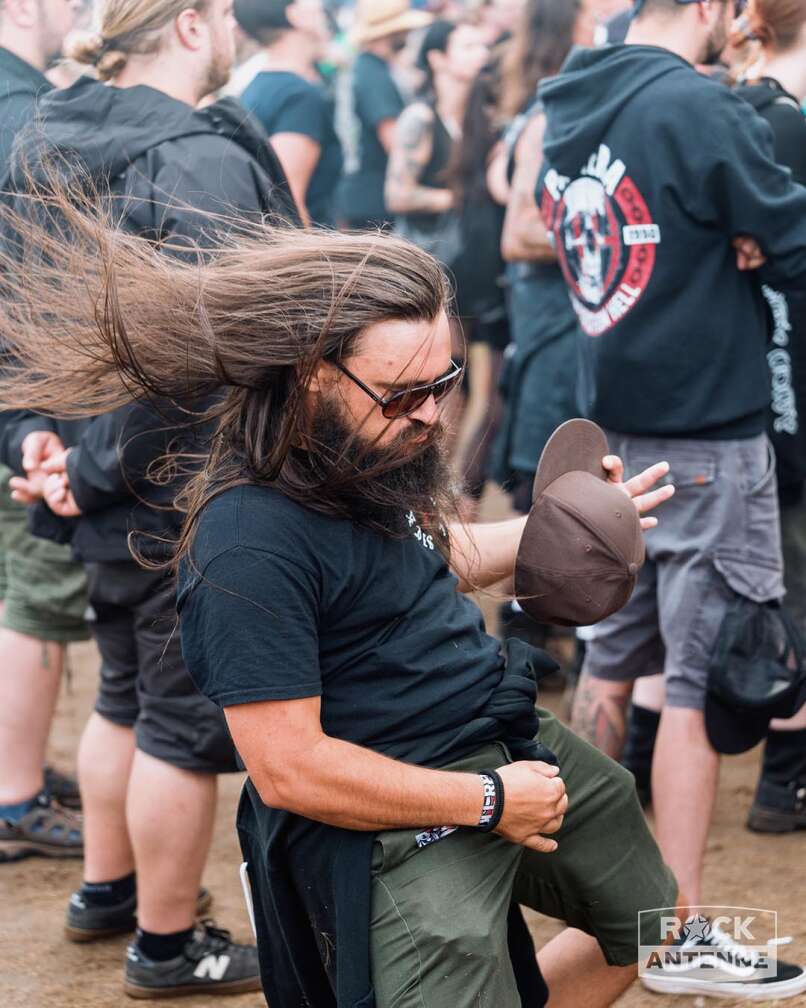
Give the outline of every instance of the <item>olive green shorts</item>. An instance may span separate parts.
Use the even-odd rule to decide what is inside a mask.
[[[9,493],[10,470],[0,466],[0,598],[5,604],[0,624],[18,633],[38,639],[62,643],[88,639],[89,635],[85,619],[87,605],[85,573],[83,567],[72,559],[70,547],[35,537],[28,531],[26,509],[11,500]]]
[[[637,799],[632,775],[567,729],[548,712],[540,710],[540,740],[556,754],[571,803],[561,829],[554,837],[560,845],[553,854],[540,854],[511,844],[497,835],[462,829],[421,849],[416,846],[417,829],[379,833],[373,851],[371,934],[372,974],[378,1008],[520,1008],[521,1002],[507,948],[507,914],[512,900],[595,936],[609,965],[625,966],[638,961],[638,911],[657,910],[657,921],[674,906],[678,887],[650,832]],[[473,770],[493,768],[512,761],[503,745],[493,745],[448,769]],[[650,923],[642,918],[642,938]]]

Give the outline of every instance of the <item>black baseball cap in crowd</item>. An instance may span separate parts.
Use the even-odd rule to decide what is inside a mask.
[[[547,443],[539,463],[533,490],[533,503],[519,547],[515,569],[515,593],[522,608],[537,621],[566,626],[593,625],[623,607],[630,598],[646,555],[639,514],[631,500],[610,481],[601,461],[610,452],[604,431],[591,421],[576,419],[559,426]]]
[[[710,743],[717,752],[725,754],[741,753],[757,745],[764,737],[773,718],[790,718],[806,703],[806,670],[803,641],[791,617],[778,602],[760,603],[739,596],[723,620],[709,666],[705,713],[706,729]]]

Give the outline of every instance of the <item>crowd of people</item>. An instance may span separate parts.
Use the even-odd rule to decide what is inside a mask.
[[[806,828],[806,4],[792,0],[356,0],[0,0],[0,865],[30,856],[83,859],[83,885],[66,899],[65,938],[80,944],[135,931],[124,962],[124,991],[136,998],[261,990],[278,1006],[609,1005],[636,979],[639,913],[662,945],[661,914],[697,915],[721,755],[765,746],[748,828],[771,835]],[[612,555],[596,487],[558,483],[583,471],[620,488],[624,516],[646,535],[622,606],[597,609],[606,563],[556,589],[587,621],[549,597],[536,620],[512,576],[529,523],[544,522],[575,572],[579,552]],[[781,961],[766,975],[755,955],[713,926],[673,937],[687,957],[679,969],[641,977],[652,991],[782,999],[806,991],[806,969]],[[241,945],[205,916],[213,897],[201,884],[216,818],[217,775],[248,771],[237,826],[251,887],[256,944]],[[77,777],[45,764],[68,645],[92,637],[101,656],[97,700],[77,750]],[[519,903],[569,925],[535,957]],[[560,679],[568,691],[570,728],[536,703],[537,683]],[[514,519],[480,524],[481,499],[493,483],[507,494]],[[600,425],[612,454],[591,459],[591,425],[561,427],[578,416]],[[472,592],[498,599],[497,637],[488,634]]]

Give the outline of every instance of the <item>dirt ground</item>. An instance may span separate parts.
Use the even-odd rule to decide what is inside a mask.
[[[62,937],[62,922],[69,893],[81,882],[81,862],[32,859],[0,867],[0,1008],[114,1008],[132,1003],[121,990],[121,974],[126,938],[111,939],[91,945],[72,945]],[[806,833],[775,837],[753,835],[743,828],[758,772],[760,751],[724,760],[718,802],[707,853],[704,900],[705,905],[759,907],[778,911],[779,935],[792,935],[794,944],[783,950],[784,957],[806,963]],[[238,879],[239,853],[233,820],[242,778],[231,776],[221,779],[219,812],[213,847],[204,881],[214,896],[212,915],[241,941],[251,936]],[[72,680],[63,689],[52,734],[54,763],[65,770],[73,767],[78,738],[93,703],[98,661],[93,645],[84,643],[71,649]],[[636,983],[618,1002],[618,1008],[649,1008],[695,1007],[695,998],[653,996]],[[259,995],[245,995],[223,999],[203,997],[181,999],[184,1008],[202,1008],[221,1002],[229,1008],[257,1008],[265,1003]],[[538,947],[559,930],[556,924],[530,913],[530,926]],[[556,710],[562,706],[558,694],[548,694],[540,700]],[[793,1008],[806,1008],[806,995],[784,1002]],[[729,1007],[740,1002],[726,1000],[712,1003]]]
[[[81,881],[81,862],[30,860],[0,867],[0,1008],[111,1008],[132,1003],[121,991],[121,971],[126,939],[113,939],[86,946],[73,945],[62,938],[62,923],[67,897]],[[705,903],[719,905],[758,906],[779,911],[779,933],[794,936],[790,952],[798,961],[806,961],[806,834],[767,838],[746,832],[743,825],[752,795],[759,758],[759,751],[724,761],[717,812],[708,846]],[[244,941],[251,934],[238,883],[239,854],[233,823],[241,779],[233,776],[222,779],[220,807],[214,844],[204,882],[214,894],[213,916]],[[53,759],[61,768],[71,768],[80,732],[93,703],[97,658],[92,644],[75,646],[71,653],[72,685],[63,689],[53,733]],[[666,998],[649,994],[636,984],[618,1003],[619,1008],[694,1006],[694,998]],[[537,943],[542,943],[557,931],[555,924],[531,914],[530,923]],[[259,996],[245,995],[224,999],[227,1008],[258,1008],[263,1002]],[[181,999],[185,1008],[200,1008],[221,1002],[207,997]],[[806,1007],[806,996],[786,1001],[786,1005]],[[557,708],[557,694],[546,696],[549,705]],[[729,1007],[732,1001],[714,1002]]]

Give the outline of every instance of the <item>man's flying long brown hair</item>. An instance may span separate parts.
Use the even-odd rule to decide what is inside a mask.
[[[373,497],[379,469],[360,469],[300,448],[303,390],[320,360],[347,357],[364,329],[383,320],[434,320],[450,299],[444,273],[433,258],[403,241],[377,234],[348,235],[210,218],[222,240],[215,248],[163,247],[114,227],[120,209],[77,186],[67,192],[53,177],[48,186],[0,207],[0,227],[5,237],[0,253],[0,343],[5,348],[0,371],[0,409],[27,409],[59,418],[97,415],[144,397],[183,406],[188,423],[214,425],[209,453],[194,462],[180,502],[187,519],[173,562],[187,554],[199,512],[218,492],[241,483],[269,483],[307,506],[328,513],[350,517],[351,503]],[[446,501],[378,501],[381,505],[430,506],[438,515],[451,504]],[[393,458],[382,467],[387,471],[405,463]]]

